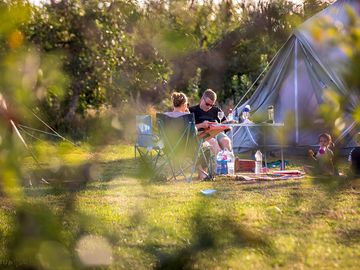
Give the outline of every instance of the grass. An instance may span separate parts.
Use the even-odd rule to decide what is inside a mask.
[[[94,181],[75,194],[43,186],[25,189],[27,204],[32,205],[40,204],[51,213],[59,225],[59,235],[53,236],[68,250],[72,250],[72,245],[78,245],[82,236],[89,235],[96,239],[104,252],[109,248],[112,255],[109,269],[300,269],[358,269],[360,265],[360,224],[359,191],[346,183],[331,186],[306,178],[299,180],[247,183],[220,178],[213,182],[191,182],[177,181],[152,183],[137,178],[137,165],[133,158],[133,147],[125,144],[108,147],[98,152],[98,181]],[[16,215],[13,205],[5,199],[0,203],[0,233],[5,250],[10,237],[14,235],[13,222]],[[74,210],[68,214],[64,214],[69,197],[73,199]],[[217,189],[213,196],[204,196],[199,192],[204,189]],[[76,153],[81,157],[88,157],[88,148],[84,147]],[[3,252],[0,258],[6,262],[8,254]],[[47,253],[40,248],[37,254]],[[67,160],[74,160],[74,152]]]

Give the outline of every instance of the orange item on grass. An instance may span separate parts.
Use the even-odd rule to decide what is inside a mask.
[[[297,170],[281,170],[279,171],[273,171],[274,174],[289,175],[301,175],[301,171]]]

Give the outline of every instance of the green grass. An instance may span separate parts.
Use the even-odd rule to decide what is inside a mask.
[[[161,266],[165,269],[181,269],[179,267],[192,269],[360,269],[360,225],[359,190],[346,183],[335,186],[316,182],[309,178],[296,180],[250,183],[221,178],[213,182],[188,182],[182,181],[160,182],[154,183],[137,179],[137,164],[133,159],[133,146],[117,145],[102,149],[97,155],[99,159],[98,167],[100,180],[91,182],[85,189],[71,195],[63,190],[55,190],[49,187],[26,188],[26,202],[31,205],[41,204],[52,212],[61,225],[59,238],[63,245],[70,250],[73,242],[77,242],[80,235],[95,235],[103,237],[112,250],[112,262],[109,269],[150,269]],[[1,203],[0,216],[0,230],[4,245],[13,232],[12,223],[15,214],[13,205],[4,199]],[[74,211],[64,216],[65,206],[70,197],[74,199]],[[216,189],[214,196],[204,196],[199,192],[204,189]],[[88,156],[85,147],[82,151],[78,151],[80,158]],[[0,253],[3,261],[7,260],[5,253]],[[74,153],[67,160],[74,160]]]

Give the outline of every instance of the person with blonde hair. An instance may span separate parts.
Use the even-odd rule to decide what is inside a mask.
[[[171,117],[175,118],[189,113],[188,104],[188,99],[186,95],[182,92],[173,92],[171,96],[171,98],[173,106],[173,111],[169,112],[164,113],[170,117]]]

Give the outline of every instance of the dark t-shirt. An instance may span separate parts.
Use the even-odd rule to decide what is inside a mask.
[[[219,121],[220,120],[217,115],[219,111],[222,111],[219,107],[215,106],[213,106],[210,110],[206,112],[201,109],[199,105],[197,105],[189,108],[190,113],[194,113],[195,119],[195,123],[197,124],[201,123],[205,121],[216,122],[214,121],[221,122],[222,122],[226,120],[226,118],[225,116]]]
[[[351,161],[351,168],[352,172],[356,175],[360,175],[360,147],[354,147],[350,153],[349,157],[349,161]]]

